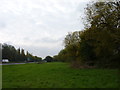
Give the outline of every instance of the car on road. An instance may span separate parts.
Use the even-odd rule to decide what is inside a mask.
[[[9,60],[7,59],[2,59],[2,62],[5,63],[9,62]]]

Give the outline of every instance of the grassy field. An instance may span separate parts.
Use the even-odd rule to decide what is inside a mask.
[[[0,65],[0,90],[2,86],[2,66]],[[0,63],[1,64],[1,63]]]
[[[14,65],[4,65],[2,68],[3,71],[2,72],[3,78],[2,76],[3,82],[2,80],[3,88],[117,88],[118,86],[118,77],[117,70],[103,69],[74,69],[70,68],[68,64],[64,63],[58,63],[54,62],[56,63],[50,63],[38,64],[32,63],[32,64]]]

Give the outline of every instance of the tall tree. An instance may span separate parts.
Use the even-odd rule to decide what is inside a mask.
[[[21,55],[24,62],[26,60],[26,56],[24,50],[24,49],[21,50]]]
[[[104,2],[96,2],[88,5],[88,7],[86,9],[86,15],[87,27],[86,25],[87,31],[86,29],[84,36],[83,34],[83,39],[80,41],[84,42],[83,41],[87,43],[88,45],[93,47],[93,49],[92,51],[94,52],[97,59],[96,59],[99,65],[102,66],[112,66],[110,65],[116,66],[116,65],[119,61],[120,57],[118,57],[119,55],[118,55],[120,51],[119,52],[120,44],[120,38],[118,34],[120,34],[119,31],[120,33],[120,1],[117,0],[113,2],[106,1]]]

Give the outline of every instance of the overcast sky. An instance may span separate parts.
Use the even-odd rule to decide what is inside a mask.
[[[83,29],[84,28],[83,21],[81,18],[84,16],[84,9],[86,6],[86,4],[91,0],[0,0],[0,43],[5,43],[10,44],[16,47],[17,48],[23,48],[27,51],[28,51],[34,55],[40,56],[43,58],[48,55],[54,56],[54,55],[58,54],[59,51],[64,48],[63,41],[68,32],[79,31]]]

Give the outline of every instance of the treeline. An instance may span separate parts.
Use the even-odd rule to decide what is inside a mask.
[[[30,61],[34,62],[32,61],[39,61],[43,59],[40,57],[34,56],[30,53],[27,51],[26,54],[24,49],[19,49],[21,48],[16,49],[14,46],[6,44],[3,44],[2,47],[2,59],[8,59],[11,63],[11,61],[14,62],[32,62]]]
[[[85,26],[85,30],[81,31],[72,32],[67,34],[64,40],[65,47],[64,49],[60,51],[58,55],[54,56],[55,59],[59,61],[70,62],[72,62],[72,66],[75,67],[79,68],[80,67],[88,67],[92,66],[93,67],[112,68],[117,68],[119,67],[120,57],[120,2],[119,0],[113,1],[115,2],[110,2],[106,0],[106,2],[95,2],[87,5],[87,8],[85,9],[86,13],[86,17],[85,19],[86,21]]]

